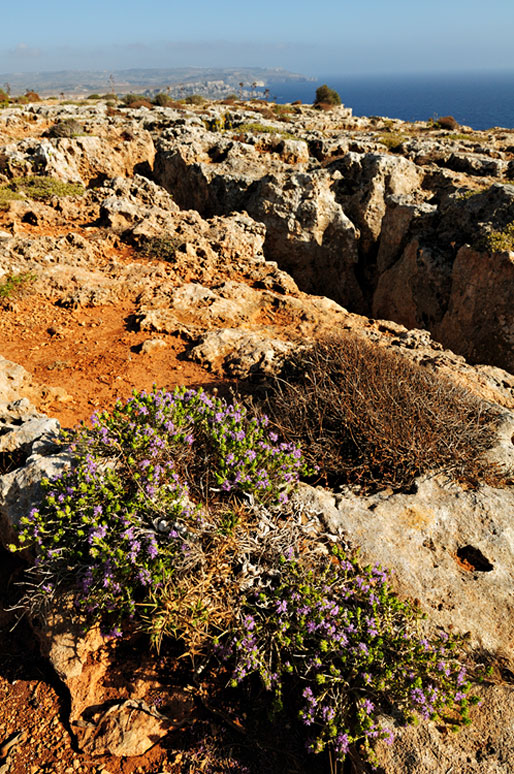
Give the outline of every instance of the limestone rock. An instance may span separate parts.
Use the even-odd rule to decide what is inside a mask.
[[[336,200],[342,205],[345,212],[360,231],[361,239],[365,252],[370,249],[380,236],[382,223],[386,210],[386,197],[412,194],[420,187],[423,177],[422,171],[406,158],[387,155],[349,153],[328,166],[331,171],[338,171],[341,177],[335,185]]]
[[[129,757],[143,755],[171,730],[177,727],[173,722],[164,716],[152,710],[145,702],[132,700],[125,700],[110,707],[101,715],[96,725],[87,727],[84,732],[80,733],[82,750],[89,755],[98,756],[110,754],[120,757]]]
[[[294,348],[294,344],[273,338],[264,331],[257,331],[247,332],[236,329],[224,328],[226,329],[214,330],[201,336],[189,353],[192,358],[216,372],[220,372],[234,378],[247,378],[252,372],[260,375],[273,373],[277,371],[283,358]]]
[[[15,535],[14,527],[18,525],[21,517],[25,516],[42,500],[41,479],[58,476],[70,462],[69,452],[59,450],[57,443],[60,431],[59,422],[37,412],[25,398],[10,404],[0,404],[0,543],[4,545],[13,542]]]
[[[402,596],[417,600],[433,624],[463,634],[469,631],[472,645],[508,659],[514,665],[514,597],[511,580],[514,569],[514,540],[511,524],[511,515],[514,504],[514,488],[496,489],[484,484],[476,490],[466,490],[456,484],[450,484],[437,476],[417,480],[414,494],[397,494],[387,491],[364,497],[348,493],[332,495],[325,491],[306,489],[303,497],[323,516],[330,531],[336,533],[341,530],[354,547],[359,547],[363,563],[376,563],[394,570],[394,585]]]
[[[454,733],[433,723],[393,728],[396,740],[391,747],[379,742],[377,749],[380,761],[380,770],[386,774],[447,774],[452,771],[464,774],[503,774],[514,769],[514,727],[511,721],[514,692],[512,685],[487,685],[475,691],[483,703],[471,711],[472,724]]]
[[[142,354],[151,354],[156,351],[160,349],[166,348],[167,344],[163,339],[157,338],[152,338],[144,341],[141,346],[141,350],[140,350]]]
[[[47,138],[22,140],[17,143],[8,145],[4,149],[6,167],[12,176],[23,174],[42,174],[57,178],[66,182],[81,182],[87,185],[99,178],[113,177],[117,175],[131,175],[141,166],[152,166],[155,152],[152,137],[144,129],[107,138],[98,136],[83,136],[74,138],[48,139]]]
[[[514,252],[489,253],[475,250],[466,246],[460,249],[453,265],[451,277],[451,292],[446,313],[434,331],[435,335],[446,342],[449,347],[462,354],[472,363],[492,363],[509,371],[514,372],[514,319],[512,303],[514,288]]]

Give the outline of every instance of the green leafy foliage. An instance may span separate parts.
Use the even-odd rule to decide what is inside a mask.
[[[434,636],[423,634],[422,616],[411,604],[399,600],[389,588],[387,573],[379,567],[361,567],[336,546],[331,557],[294,556],[293,548],[283,561],[282,572],[268,579],[261,590],[249,595],[241,609],[231,642],[218,645],[221,657],[235,659],[232,684],[236,685],[257,674],[265,687],[275,695],[275,710],[281,709],[287,696],[287,705],[296,704],[299,716],[309,732],[309,748],[313,753],[331,750],[336,760],[343,761],[350,748],[357,747],[364,758],[378,763],[372,746],[378,738],[392,744],[394,734],[383,718],[393,712],[407,722],[416,722],[419,718],[437,720],[454,725],[468,724],[471,685],[458,655],[458,640],[441,631]]]
[[[493,230],[485,235],[478,245],[479,248],[490,252],[497,252],[514,251],[514,220],[506,225],[504,229],[500,230]]]
[[[175,258],[176,252],[180,242],[177,238],[166,236],[155,236],[145,240],[139,249],[138,252],[145,257],[152,258],[156,258],[164,261],[173,262]]]
[[[187,95],[184,100],[185,104],[193,105],[198,106],[205,104],[207,102],[206,98],[201,95],[197,94]]]
[[[398,133],[391,133],[382,135],[378,138],[380,143],[386,146],[390,151],[400,150],[402,144],[407,138],[406,136]]]
[[[93,429],[81,428],[71,447],[74,458],[69,470],[59,480],[44,483],[46,494],[43,505],[22,520],[21,546],[33,545],[37,553],[38,594],[32,596],[32,604],[41,605],[57,591],[72,587],[76,605],[89,622],[101,621],[118,631],[123,621],[136,614],[136,605],[152,593],[152,606],[160,603],[162,589],[175,593],[166,581],[173,576],[178,557],[194,549],[194,535],[203,522],[199,507],[211,498],[225,500],[243,493],[261,503],[284,501],[304,468],[298,448],[281,442],[273,432],[268,432],[266,418],[250,418],[243,407],[193,390],[177,389],[172,393],[161,391],[137,394],[124,405],[118,404],[111,415],[106,412],[93,416]]]
[[[341,105],[341,99],[337,91],[329,87],[325,83],[316,89],[316,94],[314,102],[314,105],[329,105],[334,106]]]
[[[101,412],[69,438],[70,465],[58,479],[43,482],[45,494],[41,506],[22,519],[18,548],[32,548],[36,555],[24,601],[26,608],[38,613],[68,593],[87,628],[98,621],[106,634],[118,637],[132,620],[147,631],[158,648],[164,636],[182,640],[189,655],[204,668],[221,660],[232,673],[232,684],[251,686],[258,676],[277,716],[295,710],[308,735],[308,749],[314,753],[328,751],[334,760],[343,761],[350,751],[376,765],[375,741],[393,742],[393,730],[384,715],[410,722],[434,719],[456,727],[469,722],[469,706],[473,703],[460,640],[441,631],[433,633],[415,606],[397,598],[390,588],[388,574],[381,567],[362,567],[357,559],[303,526],[305,516],[289,498],[301,475],[311,475],[296,444],[281,442],[265,415],[251,417],[243,406],[186,387],[135,394],[126,404],[118,403],[112,412]]]

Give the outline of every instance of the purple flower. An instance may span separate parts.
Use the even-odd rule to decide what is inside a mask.
[[[374,707],[374,705],[370,700],[366,699],[362,702],[362,704],[361,705],[365,712],[365,713],[369,715],[373,711]]]
[[[287,604],[286,600],[282,600],[282,601],[277,600],[276,603],[276,609],[278,614],[286,613],[287,611]]]

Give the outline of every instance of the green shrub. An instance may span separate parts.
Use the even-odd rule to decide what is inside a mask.
[[[93,429],[81,428],[70,448],[74,457],[71,468],[57,481],[45,481],[46,496],[41,507],[22,520],[21,545],[35,545],[38,557],[35,575],[46,580],[37,594],[31,596],[30,605],[40,606],[58,590],[72,589],[76,606],[90,622],[99,621],[116,629],[122,625],[152,593],[152,630],[169,631],[174,625],[170,605],[177,594],[183,599],[182,586],[176,586],[178,567],[183,569],[188,590],[191,582],[186,572],[198,551],[204,526],[212,546],[213,532],[223,534],[222,522],[233,523],[234,515],[226,516],[224,507],[215,508],[217,528],[212,527],[209,513],[200,504],[224,502],[238,495],[263,503],[284,502],[304,468],[299,451],[291,444],[280,443],[272,431],[268,432],[266,419],[250,418],[244,408],[193,390],[177,389],[172,394],[162,390],[134,395],[125,405],[118,403],[111,415],[105,412],[93,417]]]
[[[308,749],[316,754],[327,750],[333,761],[343,762],[351,750],[376,766],[379,762],[372,746],[378,738],[393,743],[394,733],[383,719],[393,713],[404,721],[414,723],[431,719],[456,727],[469,724],[469,705],[477,702],[476,697],[469,695],[471,685],[458,648],[459,640],[442,631],[430,634],[422,622],[422,616],[411,603],[400,601],[390,589],[386,572],[378,566],[363,568],[337,547],[332,548],[330,557],[310,554],[303,548],[296,554],[293,547],[282,561],[282,571],[273,575],[255,591],[248,594],[228,643],[219,643],[219,650],[224,659],[234,658],[233,684],[237,685],[255,674],[275,698],[275,711],[295,707],[309,734]]]
[[[187,104],[194,105],[198,105],[197,106],[205,104],[207,100],[202,96],[198,94],[188,95],[183,101]]]
[[[396,151],[400,149],[402,144],[407,138],[406,136],[398,133],[391,133],[382,135],[378,138],[379,142],[387,147],[390,151]]]
[[[71,118],[58,121],[45,132],[45,136],[53,138],[73,138],[84,134],[84,127],[79,122]]]
[[[514,221],[509,222],[503,230],[492,230],[477,242],[477,248],[483,250],[490,252],[497,252],[514,251]]]
[[[145,257],[161,259],[160,260],[172,262],[175,258],[177,248],[181,242],[175,238],[167,236],[156,236],[146,239],[139,249],[138,252]]]
[[[315,99],[313,105],[329,105],[334,106],[341,105],[341,99],[339,95],[335,90],[330,88],[325,84],[317,88],[316,93]]]
[[[16,200],[21,200],[25,197],[18,191],[12,187],[8,184],[0,185],[0,211],[8,209],[9,203]]]
[[[239,133],[258,133],[275,134],[281,132],[278,128],[271,126],[265,125],[257,122],[253,123],[243,123],[238,125],[233,128]]]
[[[415,477],[432,470],[442,470],[451,475],[473,482],[493,474],[482,458],[495,440],[496,414],[490,406],[443,377],[439,376],[395,353],[355,335],[347,334],[338,338],[322,341],[296,354],[285,366],[282,375],[272,380],[260,405],[284,435],[302,446],[310,466],[318,465],[321,477],[331,485],[360,485],[366,489],[389,486],[398,487],[409,486]]]
[[[145,95],[129,93],[123,97],[122,101],[124,105],[129,107],[138,102],[144,101],[148,101],[148,99]],[[113,99],[112,95],[106,95],[106,98]]]
[[[15,297],[22,295],[27,289],[29,285],[33,283],[36,277],[32,272],[25,272],[17,274],[8,274],[4,279],[0,281],[0,307]]]
[[[168,106],[171,103],[173,103],[173,101],[168,94],[164,93],[157,93],[152,99],[152,103],[157,106],[164,107]]]
[[[41,506],[22,519],[18,547],[34,549],[38,560],[31,572],[23,604],[31,612],[44,613],[46,605],[55,608],[63,594],[71,593],[77,612],[89,626],[98,620],[106,633],[116,637],[132,618],[144,625],[157,646],[165,635],[181,639],[198,667],[213,666],[213,652],[232,672],[232,684],[250,684],[256,674],[274,699],[274,712],[295,711],[308,730],[310,752],[328,751],[333,761],[343,761],[349,751],[376,763],[374,740],[392,741],[392,733],[383,722],[383,714],[399,716],[408,721],[435,719],[456,726],[469,723],[470,686],[457,638],[431,631],[413,605],[399,600],[389,588],[387,573],[379,567],[364,567],[324,537],[313,537],[288,495],[306,469],[296,445],[280,442],[264,416],[250,418],[244,407],[182,387],[171,393],[161,390],[134,395],[125,405],[118,403],[112,413],[102,412],[93,416],[91,429],[83,426],[71,437],[69,468],[56,480],[43,482],[45,494]]]
[[[460,125],[453,116],[450,115],[446,116],[438,117],[436,123],[437,128],[451,130],[457,130]]]

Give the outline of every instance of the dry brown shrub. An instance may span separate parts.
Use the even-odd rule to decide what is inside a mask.
[[[460,125],[453,116],[449,115],[447,116],[443,116],[437,118],[436,124],[439,128],[449,130],[453,130],[458,129]]]
[[[417,475],[437,470],[473,484],[484,479],[492,479],[494,472],[485,460],[485,454],[494,443],[499,414],[496,409],[447,379],[435,374],[397,354],[353,334],[347,333],[337,338],[323,340],[297,354],[286,364],[280,376],[273,379],[260,405],[287,440],[301,444],[303,453],[311,465],[318,466],[320,479],[332,486],[361,485],[365,491],[386,486],[397,488],[409,486]]]
[[[135,100],[130,102],[130,103],[127,107],[134,109],[142,107],[150,108],[150,109],[154,107],[152,103],[148,100],[144,99],[139,99],[141,100]]]

